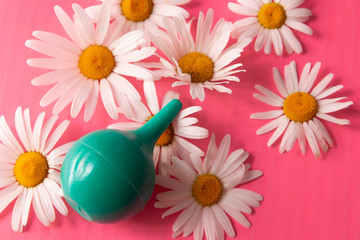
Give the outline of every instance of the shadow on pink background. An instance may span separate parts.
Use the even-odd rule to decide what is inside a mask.
[[[201,105],[204,109],[194,116],[199,119],[199,125],[216,134],[218,143],[227,132],[232,136],[231,151],[244,147],[250,154],[249,160],[252,164],[252,168],[262,170],[265,176],[241,187],[255,191],[264,196],[264,201],[248,218],[253,225],[249,230],[234,222],[238,239],[302,240],[306,239],[347,240],[360,239],[360,170],[360,136],[359,105],[360,87],[358,70],[360,66],[359,25],[360,2],[356,0],[331,1],[307,0],[302,6],[312,9],[313,15],[307,23],[314,31],[313,37],[295,33],[304,47],[303,54],[286,55],[279,57],[274,54],[266,55],[262,52],[254,53],[252,42],[238,61],[243,63],[247,73],[238,73],[241,83],[231,83],[232,95],[223,94],[213,91],[206,91],[206,97],[203,103],[191,100],[187,87],[180,87],[173,89],[181,94],[181,99],[185,108],[194,105]],[[272,76],[272,66],[282,69],[293,60],[297,61],[300,71],[307,62],[315,63],[319,60],[322,64],[317,81],[331,72],[336,75],[331,85],[343,84],[345,87],[335,96],[346,96],[356,104],[347,109],[336,113],[333,116],[350,119],[351,126],[339,126],[328,122],[324,123],[335,141],[335,147],[317,160],[309,150],[303,157],[297,144],[291,152],[282,155],[278,153],[279,142],[269,149],[266,144],[271,134],[256,136],[255,131],[267,121],[249,120],[250,113],[273,109],[251,97],[255,91],[254,84],[260,84],[277,92]],[[51,87],[33,87],[29,80],[47,71],[27,66],[26,59],[41,55],[25,47],[24,42],[32,37],[31,32],[35,30],[44,30],[66,36],[53,11],[54,5],[60,5],[69,14],[73,13],[71,6],[74,0],[40,0],[32,1],[18,0],[12,1],[0,0],[0,67],[0,113],[5,116],[10,126],[14,129],[14,117],[17,106],[29,107],[33,120],[43,110],[50,116],[53,105],[43,108],[39,106],[40,99]],[[164,210],[152,207],[155,200],[154,195],[142,213],[130,220],[107,225],[90,223],[80,217],[70,207],[69,215],[65,217],[57,213],[57,219],[49,228],[43,227],[31,209],[29,223],[24,233],[12,233],[11,225],[12,204],[0,214],[0,239],[156,239],[170,239],[172,232],[171,227],[178,214],[161,219]],[[88,123],[83,122],[83,110],[76,119],[71,119],[68,107],[61,114],[60,119],[70,119],[71,123],[59,144],[74,140],[91,131],[107,127],[112,121],[99,101],[93,120]],[[192,17],[197,17],[200,10],[206,12],[211,6],[215,11],[215,20],[222,18],[234,22],[239,17],[227,9],[227,1],[207,0],[208,1],[194,0],[186,7]],[[156,84],[160,100],[166,91],[171,89],[172,79],[164,79]],[[83,8],[99,3],[94,0],[77,0]],[[201,141],[192,141],[205,151],[209,138]],[[142,82],[133,82],[137,89],[142,92]],[[156,186],[154,194],[165,191]],[[119,121],[125,121],[125,118],[120,116]]]

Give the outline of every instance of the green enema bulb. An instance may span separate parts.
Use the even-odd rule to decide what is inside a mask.
[[[137,130],[129,131],[110,130],[110,129],[95,131],[84,136],[75,142],[68,152],[63,163],[61,171],[61,182],[66,200],[75,211],[89,221],[103,223],[112,222],[132,217],[143,209],[151,196],[154,187],[155,177],[155,170],[152,158],[153,153],[153,149],[157,140],[176,116],[183,105],[175,98],[143,126]]]

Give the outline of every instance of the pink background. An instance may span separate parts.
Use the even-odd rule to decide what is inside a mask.
[[[308,0],[302,6],[312,9],[313,15],[307,23],[314,31],[313,37],[295,33],[304,46],[304,54],[279,57],[273,54],[268,56],[261,52],[256,54],[253,50],[253,43],[247,48],[239,61],[243,63],[247,72],[238,74],[241,79],[240,83],[229,84],[233,91],[232,95],[223,94],[213,91],[206,91],[206,98],[204,102],[192,101],[186,87],[174,88],[180,93],[184,106],[200,105],[204,110],[195,115],[199,120],[199,125],[205,127],[216,134],[218,143],[227,132],[232,136],[231,151],[244,147],[250,154],[250,160],[253,169],[258,169],[264,171],[264,176],[242,187],[264,195],[264,201],[248,218],[253,225],[249,230],[234,222],[238,239],[274,239],[279,240],[330,239],[360,239],[360,183],[359,107],[360,85],[358,71],[360,64],[359,30],[358,32],[360,4],[357,0],[330,1]],[[281,69],[292,60],[296,61],[301,70],[306,62],[322,62],[319,77],[323,77],[330,72],[336,74],[332,84],[342,84],[346,86],[335,96],[347,96],[355,103],[352,107],[333,115],[351,120],[351,126],[340,126],[326,122],[325,125],[335,141],[335,147],[317,160],[310,151],[303,157],[297,144],[291,152],[282,155],[278,153],[279,142],[269,149],[266,143],[271,134],[256,136],[255,131],[267,121],[250,120],[249,116],[252,112],[265,111],[272,108],[252,98],[255,84],[261,84],[277,92],[273,81],[271,68],[275,66]],[[18,0],[12,1],[0,0],[0,67],[0,114],[4,115],[14,130],[14,114],[17,106],[30,107],[33,120],[43,110],[50,116],[53,105],[43,108],[39,106],[40,98],[51,88],[31,86],[30,79],[48,71],[29,67],[25,62],[27,58],[41,56],[23,45],[26,40],[32,38],[31,32],[35,30],[45,30],[65,35],[54,13],[53,7],[57,4],[64,8],[67,13],[72,14],[71,3],[75,0],[38,0],[34,1]],[[31,209],[29,222],[25,233],[12,233],[11,226],[12,203],[0,216],[0,239],[171,239],[171,227],[178,214],[162,219],[161,215],[164,210],[153,208],[154,194],[145,210],[130,220],[107,225],[90,223],[80,217],[70,208],[67,218],[57,213],[57,219],[49,228],[43,227]],[[72,141],[93,130],[104,128],[113,121],[107,115],[102,105],[98,103],[94,118],[88,124],[83,122],[83,110],[75,120],[71,119],[68,108],[61,114],[61,119],[70,119],[71,123],[60,143]],[[227,1],[209,0],[194,0],[185,7],[195,18],[200,10],[205,11],[210,7],[214,8],[216,21],[222,17],[229,21],[236,21],[238,16],[227,9]],[[172,79],[165,79],[157,83],[158,95],[162,96],[171,87]],[[94,0],[77,0],[81,6],[86,7],[99,3]],[[205,151],[209,139],[193,141]],[[142,92],[141,82],[134,82],[137,89]],[[155,193],[163,191],[160,187],[155,187]],[[120,116],[120,121],[127,120]]]

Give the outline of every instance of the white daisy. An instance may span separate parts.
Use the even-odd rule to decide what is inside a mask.
[[[155,48],[149,47],[137,49],[145,32],[139,30],[128,33],[115,40],[109,33],[111,1],[107,0],[103,3],[96,28],[84,10],[78,4],[72,4],[75,12],[74,22],[59,6],[55,6],[55,12],[64,29],[72,41],[52,33],[40,31],[36,31],[32,34],[40,40],[29,40],[25,43],[28,47],[53,58],[41,58],[27,59],[30,66],[55,70],[35,78],[32,81],[33,85],[46,85],[57,83],[41,100],[40,105],[45,106],[57,100],[53,110],[53,114],[58,114],[68,105],[72,102],[71,109],[71,116],[76,118],[85,103],[85,112],[84,117],[85,121],[89,121],[95,110],[99,93],[106,110],[112,119],[118,119],[117,104],[126,116],[131,116],[130,100],[140,101],[140,95],[134,87],[124,76],[135,77],[141,79],[153,79],[150,71],[137,65],[135,63],[154,54]]]
[[[189,154],[191,153],[197,156],[203,156],[204,152],[193,144],[185,139],[203,139],[208,137],[208,130],[202,127],[194,126],[194,124],[198,122],[197,118],[188,116],[194,113],[199,112],[202,108],[198,106],[192,106],[180,111],[176,118],[172,122],[156,142],[153,154],[153,159],[155,167],[157,166],[158,162],[163,163],[169,163],[172,156],[180,156],[187,159]],[[131,130],[136,129],[142,126],[172,100],[179,98],[179,94],[169,90],[165,95],[163,99],[161,108],[159,108],[159,104],[154,83],[151,81],[144,81],[144,92],[148,107],[145,106],[142,102],[138,102],[137,106],[135,107],[136,117],[132,118],[137,122],[122,122],[111,125],[107,128],[123,130]],[[164,174],[163,170],[159,166],[159,174]]]
[[[258,170],[249,171],[250,164],[243,164],[249,154],[242,149],[235,150],[228,156],[230,145],[230,135],[225,135],[218,149],[215,143],[215,137],[213,134],[203,163],[199,157],[191,155],[192,161],[190,165],[182,161],[175,157],[172,159],[173,165],[167,164],[163,164],[164,168],[173,178],[162,176],[156,176],[156,184],[173,190],[161,193],[156,196],[159,201],[155,203],[155,207],[160,208],[172,207],[162,214],[163,218],[176,212],[182,211],[173,225],[173,238],[183,234],[184,238],[194,232],[194,239],[203,240],[204,231],[207,239],[224,239],[224,230],[231,238],[235,238],[235,232],[231,222],[227,214],[245,227],[249,228],[250,224],[242,212],[249,214],[253,211],[250,207],[258,207],[263,199],[261,195],[251,191],[234,187],[260,177],[263,173]]]
[[[160,27],[164,27],[163,18],[165,17],[167,18],[175,16],[181,16],[185,18],[189,18],[189,13],[184,9],[178,6],[186,4],[191,1],[189,0],[118,0],[112,0],[111,19],[123,23],[121,26],[125,31],[140,30],[146,30],[151,31]],[[98,17],[100,13],[101,7],[100,5],[96,5],[85,9],[91,18],[96,22],[98,21]],[[120,26],[115,27],[119,28]]]
[[[226,49],[225,48],[228,43],[231,31],[231,23],[221,18],[216,24],[212,30],[213,16],[213,10],[209,9],[204,21],[204,14],[200,12],[197,24],[197,32],[195,42],[190,32],[190,28],[183,18],[164,19],[166,33],[162,31],[155,31],[149,34],[150,39],[156,47],[162,51],[170,62],[166,61],[165,59],[161,59],[164,66],[169,72],[168,76],[180,80],[173,83],[172,87],[183,85],[190,85],[190,93],[193,99],[198,98],[202,102],[205,98],[204,88],[216,90],[220,92],[230,93],[233,91],[221,85],[230,81],[239,82],[239,78],[233,75],[244,70],[237,69],[243,65],[241,63],[229,64],[237,59],[245,46],[252,40],[245,38],[244,42],[240,42]]]
[[[241,39],[245,37],[253,38],[257,36],[254,47],[257,52],[261,50],[264,45],[264,51],[267,55],[271,53],[271,45],[273,45],[277,55],[283,55],[283,44],[290,55],[294,51],[298,54],[302,52],[302,47],[300,43],[293,33],[291,28],[311,36],[313,33],[312,29],[303,23],[312,15],[311,11],[306,8],[297,8],[306,0],[237,0],[238,4],[232,2],[228,3],[228,8],[232,11],[238,14],[250,16],[236,21],[233,25],[232,37]]]
[[[19,232],[23,231],[23,227],[27,224],[30,206],[32,201],[33,208],[37,217],[45,226],[49,226],[55,219],[55,213],[53,205],[62,215],[67,215],[68,211],[62,199],[63,193],[60,184],[60,171],[64,156],[73,143],[69,143],[53,149],[56,144],[68,126],[69,121],[64,121],[50,134],[51,131],[58,117],[53,115],[45,124],[44,122],[45,112],[40,113],[35,122],[33,129],[31,128],[29,108],[22,111],[21,106],[16,110],[15,119],[15,126],[17,134],[23,146],[17,140],[13,134],[6,121],[4,116],[0,116],[0,213],[13,201],[17,198],[13,210],[11,225],[13,230]]]
[[[326,153],[332,145],[333,147],[333,142],[329,134],[324,126],[318,118],[338,124],[343,125],[351,124],[348,120],[336,118],[328,114],[348,107],[354,103],[351,101],[339,102],[347,97],[325,98],[343,88],[343,84],[326,88],[334,76],[331,72],[325,77],[313,88],[314,83],[318,74],[321,63],[317,62],[311,70],[311,63],[306,64],[298,81],[297,67],[294,61],[285,67],[285,83],[277,67],[273,69],[273,75],[277,88],[281,95],[280,96],[260,85],[255,86],[258,91],[263,94],[254,93],[254,97],[259,100],[272,106],[278,107],[281,109],[265,112],[251,114],[251,118],[260,119],[275,119],[257,130],[256,134],[263,134],[276,129],[274,133],[267,143],[269,147],[284,133],[279,149],[280,153],[291,150],[297,139],[298,139],[302,154],[306,153],[306,138],[316,158],[320,156],[319,144],[322,150]]]

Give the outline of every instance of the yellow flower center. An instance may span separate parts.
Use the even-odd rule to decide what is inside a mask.
[[[123,0],[120,5],[122,12],[127,19],[134,22],[140,22],[145,20],[149,18],[152,13],[153,9],[153,5],[154,5],[152,0]]]
[[[188,73],[191,77],[191,82],[196,83],[203,83],[212,79],[214,72],[214,64],[212,60],[207,56],[199,52],[192,52],[188,54],[187,54],[181,58],[178,62],[178,64],[181,69],[183,73]]]
[[[93,45],[84,50],[81,54],[79,58],[78,65],[81,73],[85,76],[90,79],[96,80],[100,80],[109,76],[115,66],[115,60],[114,56],[110,50],[106,47],[97,45]]]
[[[41,154],[37,152],[26,152],[19,156],[19,157],[16,161],[14,168],[14,174],[19,184],[25,187],[29,188],[34,187],[43,182],[43,180],[47,177],[48,173],[49,165],[48,167],[47,159]]]
[[[263,5],[258,14],[258,18],[261,25],[266,28],[270,29],[274,29],[279,28],[285,23],[287,16],[286,17],[286,12],[283,7],[283,6],[277,3],[271,2],[272,3],[265,4]]]
[[[162,134],[157,141],[155,145],[161,147],[166,146],[172,143],[172,142],[174,138],[174,128],[171,122],[170,124],[167,128]],[[146,121],[146,122],[150,120],[153,116],[150,116]]]
[[[215,176],[211,174],[202,174],[197,177],[192,186],[192,190],[193,196],[197,202],[203,206],[210,206],[218,202],[219,202],[220,199],[222,195],[222,191],[223,189],[220,180]]]
[[[285,100],[283,104],[283,109],[284,113],[289,119],[293,121],[303,123],[301,122],[306,122],[312,119],[316,114],[318,110],[318,106],[317,102],[314,97],[307,93],[303,92],[297,92],[288,96]]]

